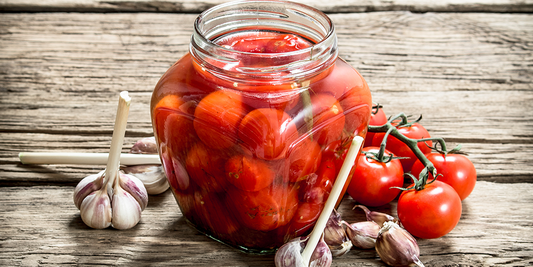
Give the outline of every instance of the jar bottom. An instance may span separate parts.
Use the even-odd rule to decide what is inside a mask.
[[[278,248],[266,249],[257,249],[240,246],[228,243],[215,236],[204,230],[198,227],[186,217],[184,217],[188,225],[190,226],[199,232],[212,239],[213,240],[218,242],[222,244],[248,254],[263,255],[272,255],[276,253],[277,249]]]

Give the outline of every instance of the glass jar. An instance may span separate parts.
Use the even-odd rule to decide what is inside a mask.
[[[272,0],[232,2],[216,6],[204,12],[196,19],[189,52],[174,64],[162,77],[155,87],[151,102],[152,121],[161,159],[172,191],[186,220],[200,231],[217,240],[248,252],[261,253],[271,252],[291,238],[306,234],[310,231],[323,207],[342,164],[343,158],[354,135],[365,137],[371,110],[371,96],[366,82],[358,72],[338,57],[337,42],[333,24],[325,14],[313,8],[297,3]]]

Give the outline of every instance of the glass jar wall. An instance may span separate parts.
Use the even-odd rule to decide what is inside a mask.
[[[205,11],[196,20],[189,52],[174,64],[162,77],[155,87],[151,103],[152,122],[163,165],[174,195],[186,219],[199,230],[217,240],[249,252],[262,253],[272,252],[289,239],[309,232],[323,207],[343,161],[343,157],[354,135],[365,136],[371,110],[371,96],[366,82],[358,72],[338,57],[336,36],[333,25],[326,15],[308,6],[284,1],[242,1],[223,4]]]

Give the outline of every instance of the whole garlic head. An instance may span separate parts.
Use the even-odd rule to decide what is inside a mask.
[[[148,200],[148,194],[142,182],[136,177],[118,172],[113,182],[106,179],[105,184],[99,187],[91,184],[98,184],[105,179],[105,171],[95,175],[86,177],[76,188],[74,195],[74,203],[80,203],[79,207],[81,218],[87,226],[97,229],[103,229],[111,226],[117,229],[128,229],[134,227],[140,220],[142,210],[147,206]]]

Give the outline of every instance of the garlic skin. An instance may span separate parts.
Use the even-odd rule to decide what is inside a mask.
[[[134,144],[130,150],[130,153],[135,154],[158,154],[157,145],[155,138],[156,137],[147,137],[139,140]]]
[[[307,243],[308,237],[298,237],[293,239],[281,246],[278,250],[275,255],[275,267],[308,267],[305,263],[301,254],[303,251]],[[331,266],[332,262],[332,255],[330,250],[328,246],[324,241],[323,236],[322,236],[311,256],[309,267],[327,267]]]
[[[365,212],[367,220],[370,221],[376,222],[381,228],[385,222],[389,221],[393,222],[398,223],[398,219],[388,214],[374,211],[370,211],[366,206],[361,205],[357,205],[353,207],[353,209],[357,208],[361,208]]]
[[[160,194],[166,191],[169,187],[168,181],[161,165],[136,165],[134,166],[127,166],[120,169],[125,173],[134,176],[142,181],[149,195],[155,195]]]
[[[325,242],[329,247],[333,256],[337,257],[345,254],[350,250],[352,246],[352,242],[348,238],[344,229],[340,214],[334,209],[332,212],[324,230],[323,237]]]
[[[331,266],[332,262],[332,254],[328,246],[324,240],[322,235],[321,239],[318,243],[311,257],[309,265],[311,267],[327,267]]]
[[[420,252],[416,241],[412,235],[396,223],[392,222],[385,222],[383,226],[380,230],[376,242],[376,250],[382,261],[391,266],[409,266],[413,264],[422,267],[424,266],[419,259]]]
[[[111,202],[109,196],[106,191],[98,190],[93,192],[84,198],[80,206],[80,214],[83,221],[86,225],[92,228],[99,229],[103,229],[109,227],[111,224],[112,215],[111,208]]]
[[[112,215],[111,226],[116,229],[122,230],[131,228],[135,226],[140,221],[142,209],[138,201],[128,192],[119,186],[114,189],[112,200]]]
[[[83,200],[90,194],[100,189],[103,185],[103,179],[104,171],[97,174],[90,175],[82,179],[77,185],[74,191],[73,195],[73,199],[75,204],[78,209],[80,209]]]
[[[303,242],[307,241],[307,237],[298,237],[293,239],[281,246],[278,250],[275,255],[275,267],[306,267],[303,259],[301,253],[303,250],[304,246]]]
[[[124,173],[132,175],[136,177],[142,181],[147,190],[148,194],[153,195],[159,194],[165,192],[169,187],[165,174],[161,165],[136,165],[134,166],[127,166],[120,168]],[[130,150],[130,153],[135,154],[158,154],[158,149],[155,137],[147,137],[139,140],[134,144]]]
[[[139,204],[141,211],[145,209],[148,203],[148,194],[146,189],[144,185],[141,180],[140,180],[134,176],[122,173],[119,172],[118,177],[118,185],[119,186],[115,185],[114,190],[116,191],[119,187],[131,194],[131,195]]]
[[[359,222],[351,224],[346,223],[346,230],[347,234],[353,245],[353,246],[364,249],[370,249],[375,247],[377,238],[380,230],[380,228],[378,224],[374,222],[370,221],[362,221],[364,222]]]

